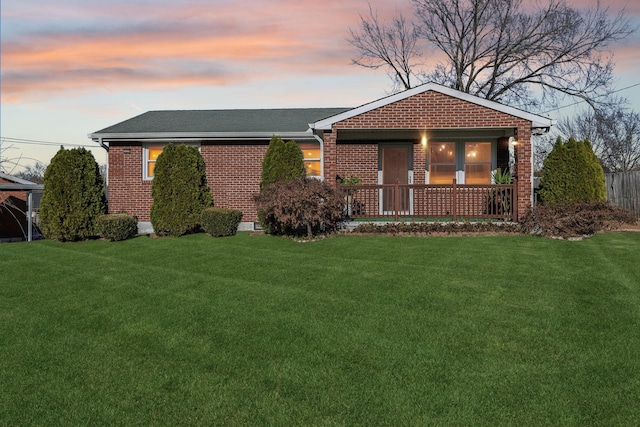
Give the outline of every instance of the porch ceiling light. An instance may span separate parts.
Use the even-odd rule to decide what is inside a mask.
[[[427,137],[424,133],[421,138],[421,143],[422,147],[426,148],[427,144]]]

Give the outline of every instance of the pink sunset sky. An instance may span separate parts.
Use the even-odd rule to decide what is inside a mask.
[[[354,52],[347,41],[349,28],[357,28],[360,14],[367,14],[367,0],[181,0],[3,0],[1,7],[1,90],[1,129],[3,170],[12,171],[11,162],[24,166],[38,160],[46,164],[63,143],[67,147],[84,145],[91,149],[99,163],[106,163],[106,154],[87,138],[87,134],[150,110],[175,109],[270,108],[289,107],[347,107],[360,105],[386,95],[392,86],[384,71],[371,71],[349,64]],[[640,112],[640,34],[639,30],[625,44],[613,47],[618,88],[639,85],[619,92],[635,102],[634,108]],[[370,0],[371,5],[382,16],[392,16],[397,9],[412,14],[409,0]],[[614,13],[626,7],[627,15],[640,25],[640,1],[610,0],[606,3]],[[588,6],[596,3],[589,0],[569,0],[573,5]],[[548,114],[557,120],[564,111]]]

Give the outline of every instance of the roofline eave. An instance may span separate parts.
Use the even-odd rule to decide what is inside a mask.
[[[34,191],[43,190],[44,186],[43,184],[28,184],[13,183],[9,184],[0,184],[0,191]]]
[[[309,128],[307,131],[285,132],[274,131],[270,132],[155,132],[139,133],[135,132],[125,133],[94,133],[88,134],[88,138],[97,141],[101,140],[104,142],[123,140],[241,140],[264,139],[270,139],[274,136],[278,136],[284,139],[309,139],[313,138],[313,134]]]

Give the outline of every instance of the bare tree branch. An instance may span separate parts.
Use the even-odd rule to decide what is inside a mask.
[[[560,120],[558,124],[558,130],[564,134],[579,139],[589,139],[597,156],[605,169],[614,172],[640,169],[640,114],[629,109],[628,101],[623,98],[609,98],[606,103],[602,103],[598,108],[584,111],[571,117]]]
[[[376,13],[369,4],[369,16],[360,16],[360,25],[358,31],[350,29],[349,43],[358,50],[358,56],[352,60],[352,64],[358,65],[375,70],[385,66],[395,85],[403,89],[408,89],[412,87],[415,76],[413,68],[419,65],[415,60],[421,56],[416,47],[418,36],[413,24],[407,22],[401,14],[397,14],[390,25],[385,25],[381,23]]]
[[[616,15],[598,2],[590,8],[578,9],[566,4],[565,0],[546,0],[525,2],[521,0],[411,0],[415,8],[416,27],[410,27],[400,14],[389,26],[383,24],[369,5],[369,16],[361,17],[360,32],[351,31],[351,43],[359,53],[352,63],[370,68],[386,67],[396,83],[400,82],[403,88],[408,88],[417,81],[433,81],[475,95],[524,107],[553,106],[564,96],[578,97],[596,108],[602,95],[611,90],[614,61],[608,52],[611,45],[628,37],[635,29],[622,10]],[[418,70],[415,59],[419,57],[418,37],[426,42],[426,47],[445,59],[431,64],[431,70]]]

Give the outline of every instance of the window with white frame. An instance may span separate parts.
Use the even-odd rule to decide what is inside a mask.
[[[465,157],[464,168],[465,184],[491,184],[492,156],[492,144],[489,142],[465,142]]]
[[[144,160],[143,170],[145,179],[152,179],[154,175],[155,164],[159,155],[161,154],[163,150],[165,145],[147,145],[144,149]]]
[[[429,149],[429,184],[451,184],[456,177],[456,142],[439,142],[437,143],[431,143]]]
[[[322,177],[321,162],[321,151],[319,142],[305,142],[303,143],[298,143],[299,146],[303,153],[304,157],[304,162],[307,176],[312,177]]]
[[[495,161],[495,148],[496,144],[492,142],[457,141],[438,142],[434,141],[429,143],[427,159],[427,175],[429,184],[451,184],[455,178],[459,184],[491,184],[491,174]]]

